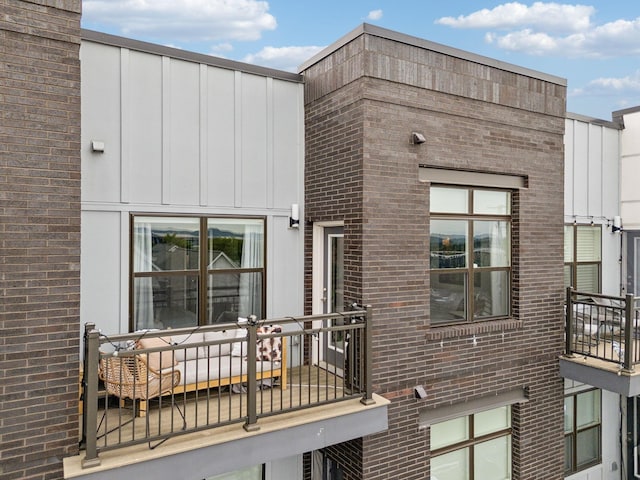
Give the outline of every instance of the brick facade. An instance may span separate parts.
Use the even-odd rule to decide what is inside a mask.
[[[0,327],[0,479],[62,479],[62,458],[78,452],[78,381],[80,266],[80,72],[79,57],[81,0],[0,0],[0,148]]]
[[[529,400],[513,407],[513,478],[518,480],[563,479],[563,385],[558,373],[558,356],[563,350],[563,142],[566,88],[562,83],[517,70],[511,71],[429,47],[427,42],[399,41],[383,34],[369,34],[366,28],[305,69],[306,184],[305,219],[307,223],[343,220],[345,227],[345,298],[374,307],[374,391],[391,400],[388,432],[328,448],[327,452],[339,462],[347,479],[423,479],[429,477],[429,428],[419,428],[420,412],[485,397],[516,388],[527,388]],[[512,318],[454,327],[429,327],[429,183],[419,181],[419,165],[525,177],[527,186],[513,193],[512,282]],[[306,228],[306,298],[310,298],[312,241],[310,228]],[[413,130],[425,134],[426,144],[411,145],[410,136]],[[414,399],[413,388],[422,384],[429,395],[423,400]]]

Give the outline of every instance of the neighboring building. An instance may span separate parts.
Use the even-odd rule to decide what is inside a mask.
[[[622,125],[620,149],[620,187],[622,239],[623,252],[621,258],[622,269],[621,286],[621,293],[630,294],[636,297],[640,297],[640,190],[637,185],[640,177],[640,107],[636,107],[613,112],[613,119]],[[640,389],[635,389],[635,397],[627,399],[624,419],[626,427],[626,434],[624,442],[629,478],[638,479],[640,475]],[[635,319],[640,318],[636,310]]]
[[[640,362],[637,329],[639,315],[637,302],[638,288],[638,259],[637,246],[640,235],[640,206],[637,186],[640,124],[639,107],[613,112],[613,121],[609,122],[573,115],[567,120],[566,147],[567,151],[565,205],[566,237],[566,252],[577,251],[576,257],[565,256],[566,273],[572,268],[575,274],[565,276],[565,282],[579,291],[605,295],[575,298],[569,308],[573,315],[570,354],[560,359],[561,374],[566,378],[566,406],[575,405],[573,431],[567,433],[567,445],[574,441],[574,464],[566,466],[575,473],[571,479],[621,479],[630,480],[640,478],[638,400],[640,392],[640,381],[636,372]],[[589,329],[580,329],[585,320],[591,324]],[[579,399],[582,395],[582,412]],[[564,418],[571,420],[570,414]]]
[[[466,478],[474,471],[476,478],[561,479],[564,466],[562,380],[558,374],[558,357],[563,351],[562,213],[566,84],[564,80],[365,24],[304,64],[301,70],[305,80],[305,192],[307,311],[322,311],[323,285],[317,260],[331,235],[343,235],[345,301],[375,305],[373,389],[391,400],[388,431],[327,448],[323,452],[338,468],[345,479],[383,479]]]
[[[640,107],[627,109],[613,112],[613,120],[622,125],[620,151],[620,167],[621,171],[620,184],[620,212],[624,234],[624,256],[626,260],[623,264],[624,271],[621,281],[621,291],[640,297],[640,190],[637,179],[640,178]]]
[[[565,286],[572,286],[580,291],[599,293],[616,296],[622,294],[620,262],[621,234],[612,229],[614,218],[620,215],[620,146],[621,126],[618,122],[605,121],[568,113],[565,130]],[[565,476],[572,480],[620,480],[625,463],[622,458],[620,431],[623,420],[620,395],[612,391],[596,389],[587,383],[583,383],[567,378],[565,382]]]

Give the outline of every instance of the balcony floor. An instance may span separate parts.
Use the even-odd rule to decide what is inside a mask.
[[[162,428],[165,432],[172,424],[177,434],[153,450],[145,443],[104,451],[99,454],[100,466],[82,469],[83,452],[78,456],[65,459],[64,466],[65,478],[112,478],[115,473],[120,477],[128,466],[147,464],[151,461],[169,458],[182,454],[207,449],[219,458],[223,453],[215,454],[215,447],[241,442],[279,432],[309,429],[327,434],[336,440],[324,438],[321,443],[325,446],[386,429],[388,400],[374,394],[375,404],[366,406],[361,403],[359,398],[346,398],[342,378],[335,376],[322,369],[303,367],[289,370],[287,387],[284,391],[278,386],[256,391],[258,412],[274,414],[257,420],[259,430],[248,432],[243,429],[244,421],[240,420],[247,404],[247,395],[243,393],[231,393],[228,389],[207,391],[189,394],[185,403],[181,394],[176,398],[184,412],[188,428],[232,421],[238,422],[181,435],[182,419],[176,408],[171,406],[169,396],[163,399],[161,408],[152,401],[148,414],[149,430],[152,434]],[[144,438],[147,425],[147,417],[133,417],[132,412],[128,408],[119,409],[112,399],[107,420],[109,433],[107,438],[109,442],[116,442],[120,439]],[[305,446],[303,440],[299,446],[304,449],[297,452],[290,437],[288,442],[289,456],[313,449],[313,445]],[[283,413],[277,413],[284,409],[310,406],[318,404],[322,405]],[[118,428],[120,411],[123,422],[134,418],[134,421]],[[264,462],[270,458],[256,458],[253,464]],[[335,403],[320,404],[326,400],[343,399]],[[98,448],[106,443],[104,438],[98,440]],[[363,427],[353,429],[353,422]],[[206,474],[211,475],[216,471],[207,470]],[[98,419],[102,418],[102,409],[98,414]],[[331,428],[333,432],[325,432],[325,428]],[[186,459],[187,464],[194,463]]]

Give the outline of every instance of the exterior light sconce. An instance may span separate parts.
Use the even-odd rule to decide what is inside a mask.
[[[422,144],[426,142],[425,136],[423,134],[416,132],[412,132],[411,137],[411,143],[414,144]]]
[[[93,140],[91,142],[91,150],[96,153],[104,153],[105,149],[105,145],[103,141]]]
[[[613,217],[612,228],[612,233],[622,232],[623,229],[622,224],[622,220],[620,216],[615,216]]]
[[[423,399],[427,398],[427,394],[423,386],[419,385],[419,386],[414,387],[414,395],[416,399]]]
[[[289,228],[299,228],[299,205],[297,204],[291,204],[291,209],[289,221]]]

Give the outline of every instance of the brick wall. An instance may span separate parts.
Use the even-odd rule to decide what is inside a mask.
[[[78,389],[80,238],[80,81],[79,57],[81,0],[48,0],[30,1],[0,0],[0,244],[0,426],[0,479],[37,479],[62,478],[62,457],[77,453],[78,437]]]
[[[429,476],[429,430],[417,428],[420,411],[480,398],[516,388],[528,388],[530,401],[514,408],[513,462],[515,479],[563,479],[563,390],[556,359],[563,349],[563,216],[563,173],[564,87],[555,83],[497,69],[379,37],[361,35],[306,71],[306,217],[309,222],[345,220],[345,287],[347,298],[374,306],[374,391],[390,399],[389,431],[329,448],[329,453],[344,466],[347,479],[423,479]],[[512,255],[512,318],[461,327],[429,327],[429,184],[418,180],[419,165],[515,175],[527,178],[527,188],[514,193]],[[307,232],[306,289],[311,292],[311,237]],[[409,143],[411,131],[422,132],[428,141],[421,146]],[[414,399],[413,386],[424,385],[428,395],[425,400]]]

